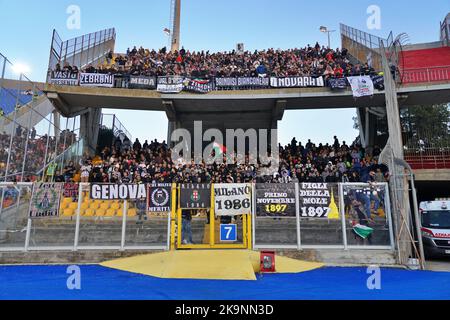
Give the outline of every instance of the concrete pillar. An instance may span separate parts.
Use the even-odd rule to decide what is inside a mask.
[[[61,131],[61,120],[60,122],[61,117],[60,113],[56,110],[53,111],[53,116],[54,130],[56,142],[58,143],[60,139]]]
[[[90,108],[90,110],[84,114],[80,115],[80,133],[81,137],[84,141],[84,152],[90,154],[95,154],[96,149],[98,140],[99,126],[102,109],[98,108]]]

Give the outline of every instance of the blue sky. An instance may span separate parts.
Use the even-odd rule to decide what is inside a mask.
[[[396,34],[407,32],[412,43],[437,41],[439,37],[439,23],[450,10],[450,0],[419,1],[389,0],[306,1],[302,0],[230,0],[224,1],[202,0],[182,0],[181,44],[187,49],[217,51],[232,50],[239,41],[245,43],[246,49],[285,48],[301,47],[318,41],[326,45],[326,36],[318,31],[320,24],[338,30],[340,22],[385,38],[391,30]],[[0,0],[0,51],[13,62],[26,64],[30,67],[29,78],[36,81],[44,81],[48,62],[52,30],[55,28],[64,40],[109,27],[115,27],[117,32],[116,51],[125,52],[128,46],[137,45],[158,49],[168,44],[167,36],[162,32],[164,27],[169,27],[170,0],[136,0],[128,2],[106,0]],[[308,111],[287,112],[280,124],[280,141],[285,144],[294,136],[303,141],[309,138],[322,143],[332,142],[333,134],[350,143],[358,134],[353,128],[354,109],[344,110]],[[165,139],[167,130],[166,114],[153,112],[114,111],[122,122],[135,137]],[[371,5],[378,5],[381,11],[381,30],[367,30],[367,8]],[[81,28],[77,30],[68,30],[66,23],[69,16],[66,11],[71,4],[81,8]],[[332,34],[332,47],[340,46],[339,31]]]

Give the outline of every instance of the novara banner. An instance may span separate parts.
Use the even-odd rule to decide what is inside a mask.
[[[91,87],[107,87],[112,88],[114,85],[114,75],[107,74],[93,73],[81,73],[80,76],[80,86]]]
[[[58,217],[59,211],[60,196],[62,188],[62,183],[37,183],[34,188],[32,197],[31,199],[29,215],[30,218],[41,218]]]
[[[145,199],[147,196],[146,184],[94,184],[96,183],[90,185],[90,198],[94,200],[130,200]]]
[[[131,89],[144,89],[151,90],[156,88],[156,79],[155,77],[135,76],[130,76],[129,85],[127,86]]]
[[[157,91],[163,93],[180,93],[183,89],[184,78],[183,77],[175,76],[169,76],[165,77],[160,77],[158,78]]]
[[[288,77],[282,78],[270,77],[270,83],[271,87],[278,88],[291,88],[314,87],[324,87],[324,82],[323,77],[312,77],[306,76],[304,77]]]
[[[251,202],[252,188],[251,184],[214,184],[215,204],[215,214],[218,216],[231,216],[251,214]]]
[[[300,218],[338,218],[339,216],[333,192],[331,185],[324,183],[299,183],[299,196]]]
[[[296,213],[295,202],[296,202],[295,189],[295,184],[256,184],[256,215],[262,217],[266,216],[273,217],[295,217]]]
[[[147,208],[148,212],[156,213],[165,212],[171,212],[171,202],[172,196],[171,198],[172,185],[169,183],[158,183],[156,184],[149,184],[148,189]]]
[[[368,76],[357,76],[353,77],[349,77],[347,78],[349,83],[350,83],[352,89],[353,95],[356,98],[366,96],[373,96],[374,92],[374,87],[372,79]]]
[[[51,75],[50,83],[53,85],[70,86],[78,86],[79,82],[79,76],[78,72],[76,73],[68,71],[53,71]]]

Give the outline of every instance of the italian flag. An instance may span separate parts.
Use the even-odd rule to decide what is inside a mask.
[[[353,230],[357,235],[364,239],[365,239],[373,233],[374,229],[360,224],[356,224],[355,226],[354,224]]]
[[[213,146],[213,150],[216,158],[217,157],[223,156],[223,155],[226,151],[226,147],[216,142],[214,142]]]

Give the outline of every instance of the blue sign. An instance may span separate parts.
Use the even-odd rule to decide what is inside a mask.
[[[220,241],[223,242],[233,242],[237,241],[237,225],[235,224],[221,224],[220,227]]]

